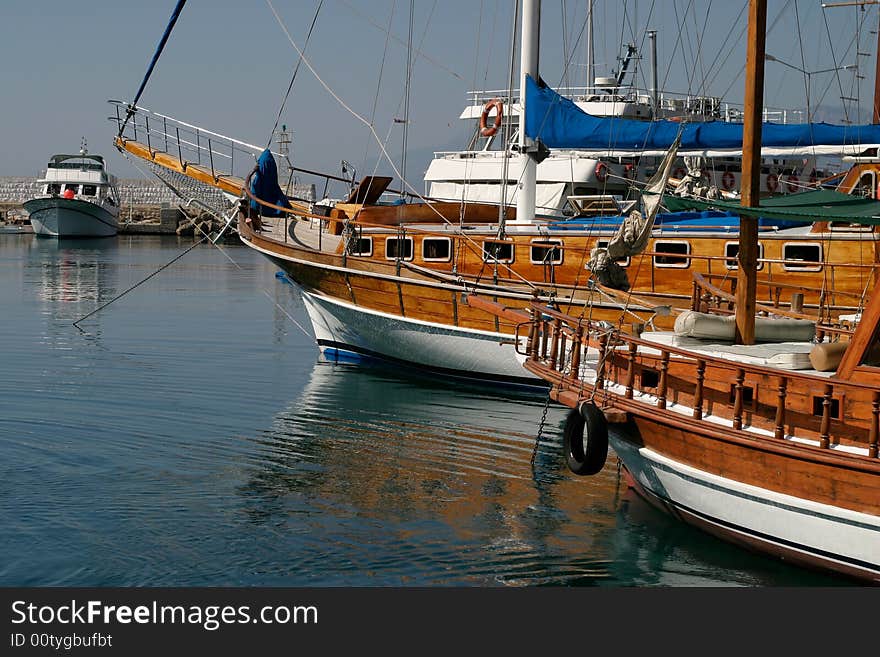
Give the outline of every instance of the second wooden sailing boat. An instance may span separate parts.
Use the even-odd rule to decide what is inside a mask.
[[[757,221],[745,220],[739,248],[740,277],[734,318],[696,311],[679,316],[673,331],[646,331],[636,336],[534,304],[520,332],[528,336],[526,368],[551,384],[551,397],[571,408],[565,427],[565,455],[570,468],[578,474],[592,474],[603,468],[610,444],[625,468],[631,486],[652,503],[680,519],[727,540],[797,563],[880,584],[880,294],[873,294],[851,338],[814,337],[815,326],[798,320],[755,319]],[[756,179],[757,146],[762,138],[756,117],[761,107],[763,46],[766,18],[766,0],[751,0],[747,90],[746,141],[744,206],[759,205],[747,186]],[[496,312],[510,316],[510,311],[496,307]]]

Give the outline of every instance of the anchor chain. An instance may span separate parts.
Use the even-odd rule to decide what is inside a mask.
[[[534,468],[535,461],[540,442],[542,438],[551,399],[550,390],[548,392],[538,429],[533,450],[530,461],[530,465]]]

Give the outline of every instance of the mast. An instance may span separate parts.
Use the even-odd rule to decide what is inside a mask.
[[[655,119],[659,108],[658,89],[657,49],[656,39],[657,35],[657,30],[649,30],[647,34],[651,42],[651,87],[652,109],[652,115]]]
[[[588,90],[588,94],[592,92],[592,88],[595,83],[594,74],[594,65],[595,61],[593,39],[593,0],[588,0],[587,21],[587,77],[586,82]]]
[[[516,223],[526,223],[534,220],[536,199],[535,194],[537,163],[527,152],[533,144],[532,140],[525,135],[526,89],[526,75],[530,75],[534,80],[538,81],[538,57],[540,26],[540,0],[523,0],[522,9],[520,78],[519,93],[520,113],[519,136],[520,159],[522,170],[517,197],[517,210]]]
[[[763,101],[767,0],[750,0],[747,47],[743,140],[741,205],[745,207],[757,207],[760,203],[761,120]],[[740,218],[739,241],[739,262],[736,295],[735,340],[737,344],[754,344],[758,242],[758,217],[744,217]]]

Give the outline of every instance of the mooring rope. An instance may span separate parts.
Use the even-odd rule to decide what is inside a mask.
[[[121,298],[147,281],[168,267],[205,241],[204,237],[198,241],[164,265],[124,291],[115,297],[111,299],[86,315],[73,322],[73,324],[76,328],[85,333],[79,325],[79,323],[90,317],[117,300]]]
[[[175,194],[186,202],[185,206],[177,205],[181,210],[188,205],[197,204],[212,215],[225,223],[217,238],[212,240],[209,234],[197,222],[193,224],[195,229],[202,233],[202,238],[170,261],[146,277],[107,302],[86,315],[73,322],[74,326],[83,333],[86,333],[78,324],[124,296],[147,281],[191,251],[197,246],[207,241],[214,245],[238,270],[244,271],[243,267],[230,256],[217,242],[220,236],[231,224],[232,219],[237,211],[237,207],[232,207],[230,217],[225,217],[207,204],[195,198],[187,198],[171,183],[153,171],[154,175]],[[261,292],[267,296],[276,308],[288,317],[300,330],[307,337],[314,339],[311,333],[306,329],[277,302],[266,288],[260,288]],[[148,174],[123,152],[126,159],[148,179]]]

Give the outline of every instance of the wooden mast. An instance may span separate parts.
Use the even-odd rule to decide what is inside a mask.
[[[764,67],[767,4],[766,0],[750,0],[746,64],[745,103],[744,112],[741,205],[745,207],[757,207],[760,202],[761,123],[763,103]],[[739,240],[739,263],[736,296],[735,339],[737,344],[754,344],[758,247],[758,218],[742,216],[740,221]]]

